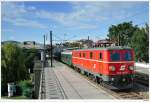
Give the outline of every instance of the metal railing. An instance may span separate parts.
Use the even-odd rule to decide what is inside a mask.
[[[40,83],[39,92],[38,99],[44,99],[45,97],[45,89],[43,88],[45,88],[44,84],[45,82],[44,77],[45,79],[44,74],[44,69],[42,68],[41,74]]]
[[[42,82],[42,72],[41,72],[40,85],[39,90],[38,99],[41,99],[41,88],[42,84],[41,86]]]

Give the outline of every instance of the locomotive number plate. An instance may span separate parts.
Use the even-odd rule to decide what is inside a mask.
[[[127,74],[129,72],[115,72],[118,74]]]

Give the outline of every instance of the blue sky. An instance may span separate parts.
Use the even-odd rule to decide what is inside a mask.
[[[2,41],[10,40],[23,41],[32,41],[43,42],[43,35],[45,34],[49,34],[50,29],[51,30],[53,31],[53,39],[56,40],[73,40],[86,39],[89,35],[91,39],[95,41],[99,39],[103,39],[107,37],[108,32],[108,28],[112,25],[121,23],[125,21],[132,21],[134,25],[136,24],[140,26],[140,27],[144,26],[144,23],[148,22],[148,2],[97,2],[61,2],[49,2],[35,2],[31,1],[29,2],[25,1],[27,2],[3,2],[2,5],[1,15],[2,19],[1,25],[2,27],[1,37]]]

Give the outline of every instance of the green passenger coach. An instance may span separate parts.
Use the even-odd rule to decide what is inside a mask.
[[[69,52],[61,52],[61,60],[62,62],[71,66],[72,64],[72,52],[68,51]]]

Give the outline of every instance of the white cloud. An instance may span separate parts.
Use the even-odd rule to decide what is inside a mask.
[[[129,16],[133,13],[129,13],[126,9],[133,8],[133,6],[138,4],[139,3],[125,2],[70,2],[71,5],[73,10],[70,12],[58,12],[38,9],[33,6],[30,6],[26,7],[23,3],[19,4],[10,2],[8,3],[3,3],[2,6],[2,20],[5,21],[6,21],[16,26],[21,26],[37,28],[47,28],[46,26],[37,20],[37,19],[41,18],[39,19],[47,20],[47,22],[55,21],[56,22],[61,26],[65,28],[78,29],[92,29],[99,28],[99,25],[104,22],[109,21],[109,20],[112,21],[112,19],[116,20],[124,18],[125,16]],[[28,20],[27,18],[28,16]]]
[[[2,29],[4,28],[1,29],[1,33],[2,35],[6,34],[10,34],[14,32],[14,30],[12,29],[7,29],[9,28],[5,29],[7,28]]]
[[[47,26],[46,26],[40,22],[36,20],[35,19],[34,21],[34,16],[33,17],[33,18],[30,19],[26,17],[30,16],[34,15],[34,13],[33,11],[37,10],[36,9],[36,8],[32,6],[30,7],[26,7],[25,8],[24,3],[16,4],[18,3],[8,2],[3,2],[2,7],[2,21],[8,22],[12,24],[13,25],[17,26],[21,26],[31,28],[29,27],[36,28],[47,28]]]
[[[64,26],[69,27],[76,27],[74,26],[81,28],[88,28],[86,27],[90,28],[88,27],[93,28],[95,27],[95,26],[88,24],[82,23],[79,18],[81,16],[79,15],[83,13],[82,12],[78,12],[66,13],[62,13],[50,12],[42,10],[41,10],[37,12],[36,11],[36,16],[39,16],[37,17],[49,20],[53,20],[59,23]]]
[[[40,28],[48,28],[42,24],[39,23],[35,21],[26,19],[16,19],[15,21],[14,19],[12,23],[17,26],[23,26],[27,27]]]
[[[15,19],[15,18],[24,16],[25,12],[26,14],[27,12],[23,4],[17,5],[16,3],[10,2],[3,2],[2,5],[2,16],[5,18],[11,18]]]
[[[37,9],[33,6],[29,7],[26,9],[33,11]]]
[[[125,9],[133,7],[134,4],[135,6],[135,3],[128,3],[106,2],[71,2],[72,8],[73,6],[73,11],[68,13],[64,12],[52,12],[44,10],[38,10],[36,13],[36,15],[37,17],[49,20],[53,20],[66,27],[83,29],[90,28],[88,29],[98,28],[99,24],[103,22],[105,22],[109,20],[111,21],[113,19],[121,19],[127,16],[132,15],[130,13],[124,10]]]

